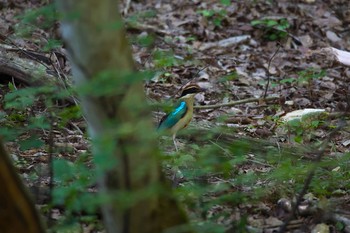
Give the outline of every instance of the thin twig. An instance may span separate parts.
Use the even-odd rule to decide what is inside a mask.
[[[278,42],[278,46],[276,50],[272,56],[269,60],[267,70],[267,84],[266,84],[264,93],[263,98],[264,99],[266,98],[267,92],[269,86],[270,80],[270,69],[271,63],[273,59],[277,54],[279,50],[281,47],[281,46]]]
[[[50,192],[49,199],[49,203],[53,204],[53,198],[54,180],[54,176],[53,159],[54,139],[54,119],[51,111],[50,109],[49,114],[50,128],[48,138],[48,147],[49,167],[49,178],[50,176],[49,185],[49,194]],[[52,208],[50,208],[48,212],[48,222],[51,223]]]
[[[12,77],[12,84],[14,89],[17,90],[17,88],[13,75]]]
[[[176,93],[176,94],[185,86],[189,83],[190,83],[195,79],[195,75],[196,77],[201,71],[205,70],[208,66],[207,66],[203,67],[203,68],[198,70],[198,72],[194,75],[193,76],[194,78],[190,80],[183,85],[181,87]]]
[[[74,123],[73,122],[69,122],[69,124],[75,128],[81,135],[84,135],[83,131]],[[86,122],[87,122],[85,118],[84,116],[85,123]]]
[[[123,10],[123,13],[125,17],[128,13],[130,8],[131,0],[126,0],[125,6]]]
[[[158,34],[162,36],[165,36],[172,35],[171,32],[164,30],[152,25],[148,25],[137,22],[131,22],[126,20],[125,23],[125,27],[128,31],[128,29],[133,29],[143,31],[149,31]]]
[[[194,78],[188,81],[179,88],[171,97],[172,100],[183,88],[185,86],[189,83],[190,83],[196,78]],[[208,66],[207,66],[203,67],[204,68],[198,70],[198,71],[194,76],[194,77],[198,75],[201,71],[205,70]]]
[[[250,98],[241,100],[235,101],[233,101],[228,103],[212,105],[196,106],[193,107],[196,109],[213,109],[223,107],[228,107],[237,105],[242,104],[254,102],[258,102],[262,99],[260,98]],[[264,100],[267,101],[279,99],[281,97],[275,96],[271,96],[269,97],[265,97]]]
[[[209,67],[208,65],[206,66],[205,66],[201,69],[197,70],[199,71],[193,76],[196,76],[202,71]]]
[[[50,59],[51,63],[51,65],[55,71],[59,79],[63,84],[64,89],[67,91],[71,85],[67,82],[68,78],[67,77],[64,73],[61,66],[60,67],[59,61],[57,56],[53,51],[52,55],[55,56],[56,62],[57,60],[58,68],[56,66],[52,60],[53,59]],[[73,95],[71,95],[71,99],[72,99],[76,106],[79,106],[79,100]],[[84,120],[86,120],[84,116],[83,115]]]

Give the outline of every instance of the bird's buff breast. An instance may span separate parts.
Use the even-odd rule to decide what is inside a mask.
[[[182,118],[179,121],[171,130],[172,135],[173,134],[182,129],[186,127],[190,123],[192,119],[193,111],[192,109],[189,109],[187,114]]]

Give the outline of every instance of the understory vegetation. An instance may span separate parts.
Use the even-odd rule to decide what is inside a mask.
[[[329,232],[348,232],[350,225],[349,193],[350,187],[349,147],[350,143],[349,123],[349,68],[311,53],[327,45],[346,50],[350,48],[349,21],[340,7],[347,1],[299,1],[295,4],[284,1],[188,1],[166,2],[150,1],[122,1],[121,8],[134,57],[139,71],[131,82],[142,76],[147,100],[153,111],[155,128],[163,113],[169,111],[181,87],[190,82],[196,82],[207,91],[196,96],[195,117],[190,125],[176,136],[180,150],[176,152],[170,136],[159,136],[162,170],[196,231],[206,233],[237,232],[279,232],[288,231],[311,232],[324,223]],[[79,88],[72,87],[71,67],[58,30],[60,16],[52,3],[16,1],[2,5],[1,16],[7,16],[7,28],[1,28],[1,47],[7,45],[46,67],[41,74],[52,73],[58,80],[26,83],[14,76],[1,75],[0,98],[0,134],[5,142],[13,162],[33,197],[50,232],[104,232],[100,206],[113,201],[128,206],[148,193],[100,193],[97,184],[100,172],[95,164],[108,167],[111,160],[98,161],[92,154],[91,141],[78,96],[79,93],[91,93],[95,96],[103,96],[119,90],[118,83],[111,83],[108,72],[102,73],[95,83]],[[283,118],[287,113],[301,109],[323,109],[323,114],[312,114],[300,120],[288,121]],[[120,133],[129,129],[120,127]],[[148,192],[158,192],[154,187]]]

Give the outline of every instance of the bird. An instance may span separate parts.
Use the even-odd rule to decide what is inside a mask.
[[[178,131],[188,126],[188,125],[192,119],[193,115],[193,108],[195,94],[206,91],[197,84],[195,83],[191,83],[184,86],[182,90],[181,95],[177,103],[173,108],[172,111],[165,115],[160,121],[158,126],[157,131],[170,131],[176,151],[178,150],[176,143],[176,135]]]

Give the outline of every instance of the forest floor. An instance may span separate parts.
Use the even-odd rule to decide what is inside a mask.
[[[196,82],[207,91],[196,96],[196,105],[202,107],[195,110],[191,128],[178,136],[179,152],[175,152],[170,138],[162,138],[162,148],[169,158],[163,167],[178,190],[187,210],[202,232],[276,232],[285,224],[289,232],[350,232],[350,220],[349,171],[350,134],[347,117],[350,110],[350,69],[321,52],[322,48],[332,47],[350,51],[350,3],[346,0],[254,1],[200,1],[196,0],[162,1],[158,0],[136,1],[124,0],[121,6],[136,63],[140,70],[151,70],[155,72],[151,79],[145,81],[145,92],[151,103],[165,103],[176,97],[183,86],[190,82]],[[2,43],[39,53],[52,60],[53,66],[59,67],[59,73],[69,76],[70,68],[62,45],[58,44],[51,50],[45,50],[59,38],[57,19],[45,13],[33,14],[30,24],[18,15],[22,15],[28,10],[46,6],[40,1],[16,1],[4,2],[0,7],[0,37]],[[79,155],[90,150],[85,131],[86,126],[82,118],[70,120],[69,126],[50,134],[45,130],[40,132],[40,138],[47,142],[52,141],[58,152],[57,157],[76,161]],[[7,143],[21,173],[31,187],[49,185],[48,151],[44,148],[22,150],[14,138]],[[293,125],[289,129],[281,123],[281,118],[291,111],[303,109],[321,109],[330,114],[313,117],[309,125]],[[26,117],[46,111],[40,104],[27,109]],[[11,88],[4,85],[0,92],[1,100]],[[95,228],[85,223],[83,232],[94,232]],[[44,198],[36,197],[39,205],[47,204],[47,194]],[[32,171],[40,167],[40,176],[31,177]],[[56,219],[65,214],[63,210],[58,209]],[[155,112],[155,121],[159,121],[161,114]],[[295,210],[293,205],[300,201],[301,205]],[[210,136],[203,138],[203,133],[211,132]],[[45,27],[49,20],[53,26]],[[196,131],[199,127],[206,131]],[[246,226],[243,231],[240,224]]]

